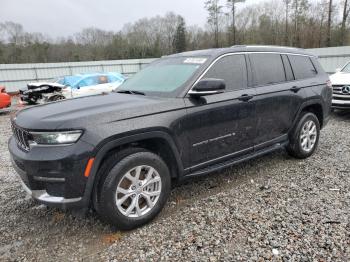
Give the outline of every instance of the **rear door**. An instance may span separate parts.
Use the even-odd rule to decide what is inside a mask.
[[[255,123],[255,108],[254,99],[246,99],[246,95],[251,95],[251,98],[256,94],[254,88],[248,89],[248,80],[249,78],[247,69],[246,58],[245,54],[232,54],[223,57],[216,61],[205,74],[201,79],[212,78],[223,79],[226,84],[226,89],[225,93],[197,98],[193,98],[189,97],[185,99],[187,110],[187,116],[184,122],[189,143],[190,165],[193,170],[236,156],[253,151]]]
[[[302,102],[302,97],[303,89],[294,80],[294,76],[287,56],[276,53],[257,53],[249,55],[251,66],[253,73],[253,80],[256,91],[256,113],[257,125],[255,142],[256,146],[256,150],[269,146],[287,139],[287,134],[292,124],[294,118]]]

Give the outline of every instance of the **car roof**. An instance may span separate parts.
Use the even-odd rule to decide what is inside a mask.
[[[290,47],[278,46],[256,45],[247,46],[243,45],[242,45],[231,46],[233,47],[223,48],[210,49],[202,50],[185,52],[167,56],[165,57],[177,57],[200,56],[209,56],[214,57],[222,55],[227,53],[244,52],[270,52],[285,53],[298,54],[302,55],[315,56],[312,54],[307,52],[306,50],[298,48]]]

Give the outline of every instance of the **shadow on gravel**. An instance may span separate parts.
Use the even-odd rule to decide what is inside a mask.
[[[206,198],[213,195],[233,189],[244,183],[250,183],[254,184],[262,190],[269,188],[269,179],[262,179],[260,174],[270,167],[275,165],[276,162],[289,161],[298,161],[286,155],[288,154],[284,150],[280,150],[227,168],[222,170],[205,175],[187,179],[175,185],[172,191],[170,200],[165,210],[160,217],[165,217],[169,216],[178,210],[186,206],[192,202],[199,199]],[[272,173],[269,178],[273,178]]]
[[[332,117],[338,120],[349,121],[350,121],[350,109],[348,110],[336,110],[333,112],[332,113]]]

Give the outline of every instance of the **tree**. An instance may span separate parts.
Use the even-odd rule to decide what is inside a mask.
[[[350,8],[350,1],[348,0],[344,0],[343,5],[343,10],[341,26],[341,45],[345,45],[345,44],[346,36],[345,38],[346,32],[346,25],[349,14]]]
[[[289,16],[289,12],[291,0],[283,0],[283,1],[285,5],[285,35],[284,40],[285,38],[285,44],[286,46],[289,45],[289,34],[288,29],[289,25],[288,22]]]
[[[207,10],[209,14],[208,18],[207,19],[208,24],[212,27],[214,34],[214,47],[218,48],[219,47],[219,43],[220,23],[220,19],[222,15],[222,12],[223,6],[219,4],[219,0],[207,0],[205,3],[205,7]]]
[[[186,51],[186,25],[185,21],[183,17],[179,16],[179,19],[174,38],[173,47],[174,45],[174,50],[177,54],[178,53]]]
[[[227,0],[227,5],[229,8],[231,12],[232,20],[232,30],[233,40],[232,44],[235,45],[236,45],[236,4],[240,2],[245,2],[245,0]]]
[[[5,21],[1,26],[3,33],[1,34],[5,35],[5,37],[9,43],[16,45],[20,45],[23,44],[24,33],[23,26],[20,24],[8,21]]]
[[[188,27],[184,18],[172,12],[148,18],[142,18],[135,22],[127,24],[119,31],[107,31],[96,28],[86,28],[73,35],[54,39],[40,33],[26,32],[22,25],[12,22],[0,22],[0,63],[68,62],[79,61],[124,59],[143,58],[154,58],[181,51],[204,49],[235,44],[256,44],[289,45],[306,48],[324,47],[330,44],[349,45],[350,35],[349,30],[350,0],[332,0],[332,5],[329,0],[267,0],[254,3],[237,8],[238,0],[205,0],[205,8],[209,11],[207,27],[202,27],[194,25]],[[221,6],[220,2],[228,4]]]
[[[331,0],[329,0],[328,14],[327,31],[327,35],[326,44],[329,48],[331,45],[331,31],[332,19],[332,15],[333,1]]]
[[[292,3],[294,11],[293,17],[294,21],[294,28],[293,45],[297,47],[300,47],[301,45],[301,36],[300,38],[301,32],[300,28],[301,26],[301,21],[304,20],[306,15],[307,15],[307,11],[309,7],[309,5],[308,0],[293,0],[293,3]]]

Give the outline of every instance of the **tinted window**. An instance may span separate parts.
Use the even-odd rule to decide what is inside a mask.
[[[215,63],[209,70],[205,75],[204,78],[210,78],[223,79],[226,84],[226,91],[230,91],[243,89],[247,87],[247,76],[246,63],[244,55],[230,55],[222,58]]]
[[[313,65],[310,58],[306,56],[291,55],[287,56],[289,57],[292,67],[294,74],[296,79],[303,79],[310,78],[314,77],[317,73],[314,66]]]
[[[254,83],[259,86],[283,82],[287,80],[286,79],[284,68],[281,57],[281,55],[277,54],[251,54],[250,56],[252,65],[254,72],[255,77],[254,78]]]

